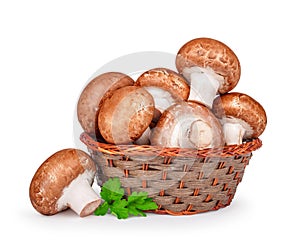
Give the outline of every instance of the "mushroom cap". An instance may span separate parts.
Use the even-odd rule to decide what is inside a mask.
[[[233,51],[225,44],[217,40],[209,38],[196,38],[184,44],[179,50],[176,59],[176,66],[179,72],[182,73],[184,68],[189,67],[187,68],[196,66],[206,68],[211,68],[216,74],[220,75],[224,78],[224,82],[220,84],[219,91],[220,94],[223,94],[233,89],[237,84],[240,78],[241,70],[240,63],[237,57]]]
[[[99,106],[101,102],[105,97],[109,97],[113,91],[119,88],[130,85],[134,85],[134,80],[130,77],[125,74],[117,72],[108,72],[99,75],[90,81],[83,90],[79,98],[77,105],[77,116],[80,123],[84,131],[93,135],[97,135],[98,131],[98,120]]]
[[[169,107],[168,109],[164,111],[152,132],[150,138],[151,144],[164,147],[196,148],[199,149],[224,146],[224,141],[222,127],[218,120],[207,107],[196,102],[190,101],[187,102],[183,101]]]
[[[98,124],[100,132],[103,137],[108,143],[117,144],[128,144],[133,142],[138,139],[149,126],[153,117],[154,111],[154,100],[150,93],[142,87],[134,86],[128,86],[121,88],[114,91],[111,96],[106,98],[101,105],[98,117]]]
[[[34,175],[30,184],[29,193],[30,199],[33,206],[39,213],[46,215],[52,215],[60,212],[57,202],[62,195],[65,187],[69,186],[70,183],[86,170],[88,170],[93,174],[88,181],[92,184],[96,170],[95,163],[88,154],[81,150],[70,148],[58,151],[45,160],[39,167]]]
[[[139,86],[150,87],[158,87],[171,93],[174,97],[179,99],[182,100],[187,100],[189,93],[189,86],[185,78],[176,72],[170,69],[164,68],[155,68],[147,71],[141,74],[137,79],[135,85]]]
[[[265,111],[261,104],[247,94],[235,92],[231,92],[223,95],[218,96],[214,101],[212,110],[216,117],[222,119],[223,122],[228,122],[239,123],[243,125],[246,130],[245,138],[256,138],[260,136],[266,128],[267,120],[266,112]]]

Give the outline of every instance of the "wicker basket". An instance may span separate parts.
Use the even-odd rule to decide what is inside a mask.
[[[219,149],[208,149],[202,150],[171,148],[166,148],[144,145],[114,145],[98,142],[85,133],[81,133],[80,140],[86,145],[97,166],[97,182],[100,187],[108,178],[115,177],[119,177],[126,194],[130,194],[134,191],[146,191],[151,198],[157,203],[158,209],[152,212],[160,214],[186,215],[215,210],[228,206],[231,202],[235,194],[237,186],[241,181],[243,176],[246,165],[249,163],[253,151],[261,147],[262,143],[259,138],[239,145],[226,146]]]

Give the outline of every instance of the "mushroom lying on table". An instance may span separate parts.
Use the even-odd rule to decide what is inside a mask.
[[[100,205],[101,200],[91,186],[93,183],[96,171],[95,164],[89,155],[82,150],[69,148],[61,150],[55,153],[42,163],[42,164],[37,170],[30,183],[29,194],[32,205],[39,213],[46,215],[53,215],[65,209],[70,208],[82,217],[89,215]]]
[[[166,109],[173,104],[179,101],[187,100],[189,93],[189,86],[186,81],[181,75],[174,71],[166,68],[155,68],[145,72],[138,77],[136,81],[135,85],[144,87],[149,93],[153,96],[155,104],[155,108],[160,114]]]
[[[222,125],[226,143],[228,145],[241,144],[245,140],[259,137],[265,129],[267,122],[267,118],[266,113],[263,107],[256,100],[249,96],[245,94],[236,92],[231,92],[217,97],[214,101],[212,110],[216,117],[220,119]]]
[[[195,102],[187,102],[183,101],[173,105],[166,110],[165,110],[156,126],[152,131],[150,138],[151,144],[154,145],[166,147],[194,148],[199,149],[218,147],[224,146],[224,142],[221,123],[218,120],[206,106]]]
[[[77,116],[80,123],[84,131],[88,133],[92,136],[95,136],[99,138],[98,121],[99,106],[104,98],[109,97],[113,91],[119,88],[130,85],[134,85],[134,80],[130,77],[125,74],[117,72],[108,72],[99,75],[90,81],[83,90],[79,98],[77,105]]]
[[[234,52],[226,45],[220,41],[208,38],[197,38],[185,43],[179,50],[176,59],[176,66],[180,74],[182,74],[190,82],[190,92],[188,100],[200,102],[211,108],[214,99],[218,93],[223,94],[233,89],[240,79],[240,64],[238,59]]]
[[[134,86],[127,86],[114,91],[111,96],[106,98],[103,102],[100,107],[98,118],[98,124],[100,132],[103,137],[108,143],[117,144],[130,144],[139,139],[148,128],[152,120],[154,112],[154,100],[150,93],[142,87]]]

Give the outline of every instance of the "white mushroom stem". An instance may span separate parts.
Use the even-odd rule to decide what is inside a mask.
[[[147,86],[149,87],[144,87],[152,96],[154,100],[155,106],[155,108],[161,112],[161,113],[166,109],[172,105],[176,102],[171,93],[166,90],[162,89],[158,87],[152,86]]]
[[[188,100],[192,101],[196,101],[202,103],[210,108],[211,108],[214,100],[218,92],[219,86],[223,83],[224,79],[223,77],[217,74],[209,67],[205,68],[195,66],[188,68],[188,67],[183,69],[183,76],[189,81],[190,85],[190,92]]]
[[[67,207],[71,208],[77,214],[82,217],[86,216],[90,214],[100,205],[101,201],[100,197],[96,193],[91,186],[91,184],[94,176],[94,172],[88,171],[87,170],[76,178],[65,188],[64,188],[62,196],[58,199],[57,204],[58,210],[62,210]]]
[[[175,147],[188,148],[204,148],[210,146],[210,145],[212,141],[212,130],[210,126],[206,123],[201,120],[192,117],[190,118],[181,119],[174,128],[174,130],[170,139],[170,145]]]
[[[242,144],[244,136],[246,132],[246,130],[241,124],[237,123],[225,122],[223,125],[223,131],[226,144],[229,145]]]
[[[211,126],[209,126],[206,122],[199,120],[193,122],[190,128],[190,132],[189,136],[190,142],[192,142],[194,145],[195,146],[199,148],[204,148],[210,146],[213,136]]]

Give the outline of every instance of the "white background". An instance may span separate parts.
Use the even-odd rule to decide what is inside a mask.
[[[81,243],[85,245],[111,243],[137,244],[140,239],[158,245],[168,244],[231,245],[257,245],[277,243],[288,245],[299,245],[300,241],[297,235],[299,228],[299,166],[298,153],[299,125],[298,121],[299,105],[298,87],[299,81],[299,17],[297,1],[177,1],[53,1],[13,1],[0,1],[0,55],[1,159],[1,231],[0,244],[13,245],[18,242],[30,245],[47,245]],[[219,39],[230,46],[240,59],[242,70],[241,80],[235,90],[249,94],[265,107],[268,117],[268,125],[262,137],[263,147],[254,153],[233,201],[229,207],[213,212],[191,216],[172,217],[149,214],[146,218],[131,218],[127,220],[118,220],[112,216],[79,218],[71,210],[54,216],[41,216],[31,206],[28,193],[30,181],[39,165],[49,156],[62,148],[74,147],[73,132],[73,118],[78,96],[86,82],[97,69],[109,61],[133,52],[156,51],[175,53],[187,40],[204,36]]]

